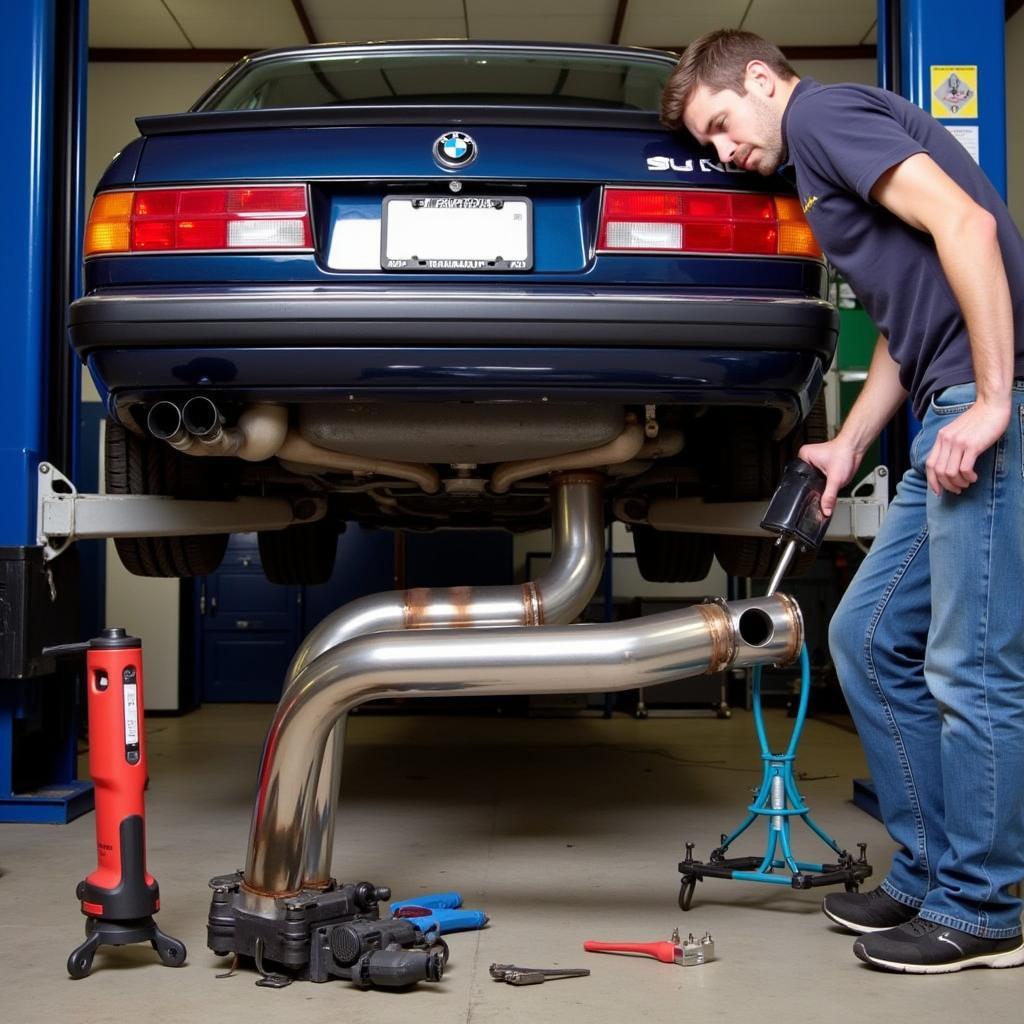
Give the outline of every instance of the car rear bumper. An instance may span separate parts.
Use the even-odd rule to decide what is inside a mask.
[[[126,421],[133,406],[199,392],[237,401],[454,400],[616,401],[773,407],[779,411],[778,432],[785,433],[809,411],[835,347],[838,323],[834,307],[816,299],[672,295],[661,291],[495,289],[487,292],[417,286],[411,281],[407,287],[357,288],[301,287],[108,291],[78,300],[70,309],[71,342],[107,395],[113,416]]]
[[[839,324],[835,308],[822,299],[676,294],[664,291],[565,288],[469,290],[419,286],[408,280],[401,286],[370,288],[299,286],[266,288],[123,290],[114,288],[79,299],[71,305],[69,324],[72,343],[82,359],[99,349],[177,346],[220,348],[226,347],[448,345],[484,347],[496,344],[608,347],[664,347],[689,346],[806,351],[831,359]]]

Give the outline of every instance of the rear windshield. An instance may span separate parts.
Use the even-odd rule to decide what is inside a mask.
[[[327,55],[323,57],[257,61],[203,104],[203,110],[234,110],[317,107],[351,104],[444,104],[461,103],[571,107],[658,111],[662,89],[673,67],[671,63],[611,56],[552,53],[471,53],[408,52],[391,54]]]

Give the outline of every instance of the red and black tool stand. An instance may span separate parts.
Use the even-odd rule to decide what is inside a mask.
[[[44,653],[55,655],[85,653],[91,776],[94,784],[98,867],[78,884],[76,892],[85,918],[86,940],[71,953],[66,966],[72,978],[84,978],[91,972],[95,950],[104,945],[116,946],[149,941],[166,966],[183,966],[187,954],[184,944],[162,932],[152,918],[160,907],[158,882],[146,871],[144,793],[147,781],[143,707],[142,655],[141,641],[121,628],[107,628],[97,638],[81,643],[47,648]]]

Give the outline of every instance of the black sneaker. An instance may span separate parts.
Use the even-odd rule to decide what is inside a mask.
[[[916,917],[903,925],[858,939],[853,946],[855,955],[869,965],[891,971],[918,974],[950,973],[973,967],[1010,968],[1024,964],[1024,942],[1021,935],[1003,939],[984,938]]]
[[[838,892],[829,894],[823,899],[822,908],[824,914],[836,923],[855,933],[866,934],[894,928],[916,918],[917,910],[892,898],[880,888],[863,893]]]

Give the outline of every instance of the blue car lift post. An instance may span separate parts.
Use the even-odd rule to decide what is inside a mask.
[[[93,785],[76,779],[78,679],[41,653],[43,646],[77,640],[79,599],[75,552],[65,564],[46,565],[37,537],[37,466],[45,459],[75,471],[80,374],[66,341],[66,306],[80,291],[85,76],[87,65],[87,0],[24,0],[5,9],[5,87],[0,92],[0,121],[7,126],[5,158],[0,166],[0,190],[6,198],[4,245],[0,250],[0,292],[6,322],[0,344],[7,393],[0,407],[0,659],[0,822],[63,823],[93,808]]]
[[[950,0],[878,0],[877,43],[878,83],[882,87],[898,93],[928,111],[962,140],[977,160],[1000,195],[1006,200],[1005,22],[1009,13],[1020,7],[1002,0],[976,0],[967,8]],[[881,461],[891,468],[894,486],[909,466],[909,447],[920,425],[908,407],[883,433],[881,440]],[[853,802],[872,816],[882,819],[873,780],[866,778],[853,781]],[[946,82],[955,74],[972,94],[960,105],[946,92],[943,100],[941,83]]]

